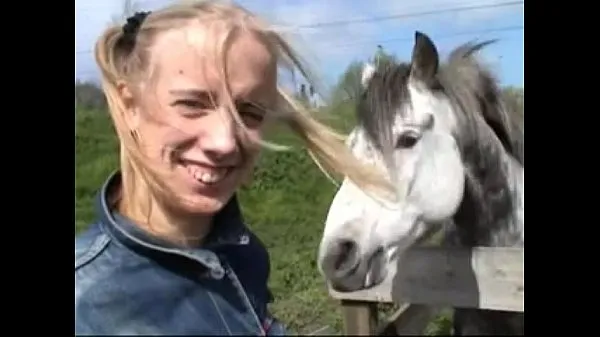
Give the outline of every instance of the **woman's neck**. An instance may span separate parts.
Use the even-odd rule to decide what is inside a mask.
[[[134,186],[128,186],[124,183],[121,187],[121,197],[117,205],[118,209],[120,213],[133,221],[135,225],[152,234],[180,246],[191,247],[196,247],[202,244],[209,232],[211,227],[212,217],[202,216],[192,216],[179,214],[174,210],[159,201],[150,190],[146,183],[138,180]]]

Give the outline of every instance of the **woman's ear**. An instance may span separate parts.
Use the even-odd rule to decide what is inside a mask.
[[[140,118],[138,110],[132,91],[127,83],[122,81],[117,84],[117,89],[123,108],[122,112],[124,120],[127,124],[128,128],[132,131],[137,130],[138,126],[139,126]]]

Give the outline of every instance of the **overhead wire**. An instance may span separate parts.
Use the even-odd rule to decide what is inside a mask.
[[[436,15],[448,13],[455,13],[476,10],[488,9],[502,7],[512,6],[524,4],[523,0],[511,1],[497,3],[451,7],[449,8],[416,12],[408,13],[398,13],[390,15],[369,17],[335,21],[315,23],[311,24],[289,25],[283,25],[278,28],[289,28],[293,30],[316,28],[323,28],[363,23],[368,23],[386,21],[403,18],[411,18],[432,15]],[[81,50],[76,52],[76,54],[84,54],[91,53],[93,50]]]
[[[285,25],[280,27],[287,27],[293,30],[314,29],[323,29],[331,27],[365,23],[369,23],[401,19],[402,18],[410,18],[449,13],[457,13],[469,11],[495,8],[513,6],[524,4],[523,0],[487,4],[456,6],[450,8],[404,13],[399,13],[382,16],[376,16],[365,18],[359,18],[307,24],[293,25]],[[479,30],[472,30],[439,35],[435,35],[435,39],[445,39],[460,36],[468,35],[485,34],[499,32],[515,31],[524,29],[524,25],[512,25],[514,26],[497,27]],[[330,44],[330,48],[346,48],[359,45],[391,43],[392,42],[412,41],[414,37],[404,36],[402,37],[394,37],[387,39],[370,38],[341,44]],[[76,55],[89,54],[94,50],[89,50],[82,50],[76,51]],[[95,74],[97,72],[84,72],[79,75]]]

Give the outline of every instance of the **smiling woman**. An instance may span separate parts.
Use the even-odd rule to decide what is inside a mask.
[[[278,86],[277,68],[282,65],[296,67],[313,84],[312,78],[285,40],[253,14],[233,4],[204,1],[173,5],[153,13],[136,13],[124,26],[108,28],[97,41],[95,53],[111,115],[121,145],[119,169],[107,179],[97,196],[95,225],[75,238],[75,334],[172,334],[185,335],[234,334],[271,335],[284,333],[284,328],[266,310],[272,297],[266,285],[269,275],[269,256],[263,244],[243,223],[235,193],[239,186],[250,177],[261,148],[280,148],[262,139],[263,128],[270,122],[284,123],[300,138],[325,172],[347,176],[362,187],[387,188],[386,183],[378,175],[356,162],[343,143],[343,138],[316,120]]]

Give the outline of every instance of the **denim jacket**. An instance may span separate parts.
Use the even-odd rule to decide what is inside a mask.
[[[179,248],[143,232],[126,218],[109,209],[107,198],[113,189],[121,183],[118,171],[107,180],[97,197],[96,203],[97,221],[86,231],[75,238],[75,335],[115,335],[136,334],[167,335],[285,335],[284,327],[269,314],[266,306],[272,299],[267,285],[270,269],[269,255],[260,240],[244,225],[235,196],[215,218],[215,225],[202,248],[188,249]]]

